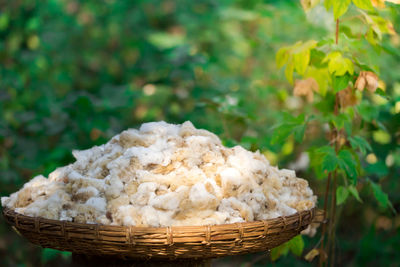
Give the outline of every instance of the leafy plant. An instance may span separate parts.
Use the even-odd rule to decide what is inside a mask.
[[[296,111],[296,116],[286,114],[284,122],[279,124],[274,130],[272,142],[284,144],[289,136],[293,135],[296,141],[301,143],[310,123],[326,132],[326,144],[309,145],[308,149],[316,177],[326,182],[326,189],[323,202],[325,211],[330,223],[322,225],[322,235],[318,252],[312,251],[313,255],[327,253],[329,262],[321,255],[320,265],[327,263],[333,266],[335,258],[335,232],[338,216],[336,206],[343,206],[351,195],[362,204],[358,189],[367,185],[371,186],[370,192],[383,208],[390,208],[395,211],[388,197],[379,184],[379,179],[369,178],[370,174],[378,171],[376,166],[362,164],[367,152],[373,152],[369,141],[362,136],[364,128],[370,125],[380,130],[380,139],[390,138],[386,128],[379,120],[379,109],[372,100],[375,96],[386,97],[384,83],[379,78],[378,67],[371,62],[367,64],[368,57],[360,48],[370,45],[378,52],[385,50],[381,41],[385,34],[396,35],[392,23],[381,15],[379,8],[375,8],[370,0],[324,0],[326,11],[333,10],[333,16],[336,22],[335,38],[328,38],[318,41],[314,40],[300,41],[292,45],[281,48],[276,55],[276,63],[279,68],[284,67],[287,80],[294,85],[293,95],[305,98],[306,104]],[[271,251],[271,257],[274,261],[281,255],[285,255],[293,244],[289,242]],[[306,12],[317,6],[319,1],[302,1],[302,5]],[[356,22],[364,26],[358,28],[352,27]]]

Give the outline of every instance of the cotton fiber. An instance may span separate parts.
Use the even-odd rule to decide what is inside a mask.
[[[3,207],[14,209],[16,212],[30,216],[83,223],[131,226],[149,226],[153,227],[191,225],[212,225],[261,220],[290,215],[300,211],[312,209],[315,205],[316,199],[306,180],[296,177],[295,171],[280,169],[270,165],[268,161],[261,153],[248,151],[240,146],[229,148],[223,146],[219,138],[209,131],[197,129],[189,121],[179,125],[169,124],[165,122],[144,123],[139,130],[129,129],[115,136],[106,144],[81,151],[72,151],[76,161],[68,166],[58,168],[46,178],[40,175],[25,184],[21,190],[1,199]]]

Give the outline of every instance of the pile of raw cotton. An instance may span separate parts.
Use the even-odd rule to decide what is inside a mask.
[[[163,122],[144,123],[139,130],[129,129],[113,137],[108,143],[85,150],[72,152],[76,160],[73,164],[57,169],[46,178],[40,175],[25,184],[23,188],[9,197],[2,197],[2,205],[19,213],[31,216],[85,223],[95,223],[109,225],[139,226],[206,225],[221,224],[268,219],[288,215],[315,207],[316,198],[305,180],[296,177],[295,172],[270,166],[266,158],[258,152],[253,153],[239,146],[228,148],[224,147],[218,137],[209,131],[197,129],[188,121],[179,126]]]

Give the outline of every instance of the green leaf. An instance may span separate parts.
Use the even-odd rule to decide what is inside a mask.
[[[59,255],[61,254],[61,252],[57,250],[48,248],[44,248],[42,251],[42,258],[44,262],[45,263],[46,263],[54,259]]]
[[[329,84],[331,80],[331,76],[329,73],[328,68],[317,68],[311,65],[307,68],[305,75],[304,73],[304,78],[310,78],[308,77],[314,78],[317,82],[319,86],[319,94],[323,96],[325,96],[328,89]]]
[[[302,75],[304,74],[310,61],[310,50],[305,50],[293,55],[294,64],[296,72]]]
[[[274,261],[278,259],[278,258],[282,256],[286,256],[288,254],[289,250],[294,254],[299,257],[302,253],[304,248],[304,241],[301,235],[299,235],[286,242],[279,246],[272,249],[270,254],[271,256],[271,260]]]
[[[376,46],[380,39],[379,35],[374,31],[372,27],[370,28],[369,28],[366,35],[366,39],[371,45]]]
[[[294,137],[296,142],[301,143],[303,140],[306,127],[306,126],[304,123],[303,125],[299,125],[297,126],[293,129],[294,133]]]
[[[342,76],[347,72],[352,75],[354,74],[354,68],[353,63],[350,59],[343,57],[341,53],[337,51],[333,51],[326,56],[322,62],[324,63],[329,61],[328,65],[328,69],[330,73],[335,75],[338,76]]]
[[[162,32],[156,32],[158,33],[153,33],[149,35],[148,36],[148,41],[153,45],[161,49],[166,49],[175,47],[184,44],[185,40],[184,36],[182,35],[175,35]]]
[[[321,164],[322,170],[326,172],[330,172],[336,169],[338,165],[338,162],[335,151],[331,146],[323,146],[316,150],[317,154],[317,156],[321,158],[322,159]]]
[[[362,203],[362,201],[359,195],[357,188],[353,185],[349,185],[347,188],[350,193],[356,198],[356,200]]]
[[[288,113],[283,113],[282,116],[281,121],[284,121],[284,123],[280,124],[273,129],[271,140],[271,144],[281,144],[286,141],[287,138],[293,133],[296,141],[301,142],[303,138],[306,125],[305,115],[302,113],[296,117]]]
[[[385,91],[380,88],[379,88],[375,91],[375,95],[376,94],[382,97],[387,100],[390,100],[390,98],[386,93]]]
[[[351,2],[351,0],[333,0],[333,11],[335,20],[337,19],[347,12],[349,6]]]
[[[316,152],[322,154],[335,154],[335,150],[330,146],[326,146],[328,145],[324,146],[323,146],[317,149]]]
[[[293,60],[290,58],[287,63],[287,65],[285,69],[285,76],[291,85],[292,83],[293,85],[293,79],[294,65]]]
[[[284,256],[286,256],[288,254],[289,250],[288,242],[286,242],[279,246],[272,249],[271,250],[270,254],[272,262],[276,260],[283,255]]]
[[[348,115],[343,113],[336,116],[332,115],[332,122],[337,129],[340,130],[345,126],[345,122],[351,121],[348,116],[350,115]]]
[[[344,128],[346,132],[346,133],[349,137],[352,133],[352,126],[353,126],[351,121],[345,121],[344,124]]]
[[[344,89],[348,86],[350,79],[350,75],[346,74],[342,76],[333,76],[332,80],[332,84],[334,93],[336,93]]]
[[[378,176],[378,177],[382,177],[387,175],[389,171],[386,165],[383,161],[379,161],[374,164],[370,164],[365,167],[365,171],[370,174],[374,174]]]
[[[297,256],[301,256],[302,252],[303,254],[304,245],[304,241],[301,235],[297,235],[289,241],[288,240],[288,245],[291,252]]]
[[[9,24],[9,15],[7,13],[4,13],[0,14],[0,31],[2,31],[6,30]]]
[[[271,138],[271,144],[280,144],[284,142],[291,134],[293,129],[293,126],[290,126],[286,124],[283,124],[281,125],[275,129],[274,130],[274,131]]]
[[[351,136],[353,137],[349,137],[349,139],[351,146],[355,149],[359,149],[361,153],[365,155],[367,151],[372,151],[372,149],[370,145],[365,139],[360,136]]]
[[[358,175],[357,173],[356,162],[353,157],[353,156],[349,150],[341,150],[338,155],[339,163],[339,167],[345,171],[348,176],[351,180],[353,184],[356,184]]]
[[[389,203],[389,199],[387,194],[382,191],[381,186],[371,181],[370,182],[373,192],[374,195],[379,204],[384,208],[388,208],[387,207]]]
[[[357,107],[357,110],[360,115],[364,121],[371,122],[378,117],[379,113],[379,111],[378,107],[374,106],[366,101],[362,101]]]
[[[336,191],[336,204],[339,205],[343,204],[346,200],[349,194],[349,192],[347,188],[342,186],[339,186]]]
[[[369,11],[373,11],[374,9],[372,5],[371,0],[352,0],[353,3],[359,8]]]
[[[328,10],[332,7],[333,3],[335,0],[325,0],[324,3],[324,5],[327,11],[330,11]]]
[[[276,64],[278,68],[280,68],[284,66],[287,62],[289,57],[288,48],[289,47],[284,47],[280,49],[279,49],[276,55]]]
[[[320,1],[321,0],[309,0],[307,1],[301,1],[302,6],[304,10],[304,11],[308,11],[315,7]]]
[[[322,163],[322,167],[324,171],[330,172],[334,171],[337,167],[338,165],[338,161],[336,155],[329,154],[325,154],[323,157]]]

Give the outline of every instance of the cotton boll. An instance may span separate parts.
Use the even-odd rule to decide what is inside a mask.
[[[212,209],[198,210],[193,210],[193,209],[186,212],[186,216],[174,216],[173,219],[173,225],[179,226],[200,225],[205,225],[204,221],[208,218],[212,217],[215,213],[216,211]]]
[[[166,210],[168,211],[158,211],[158,217],[159,225],[162,226],[171,226],[173,222],[172,219],[172,217],[175,212],[176,211],[170,210]]]
[[[191,189],[190,188],[189,198],[192,203],[193,207],[196,207],[196,209],[207,209],[205,208],[212,209],[216,210],[215,209],[218,204],[218,201],[216,197],[208,192],[205,187],[206,186],[202,183],[198,183],[194,185],[193,185]]]
[[[148,205],[152,206],[157,209],[168,210],[176,210],[179,206],[180,202],[178,198],[178,193],[174,192],[170,192],[165,194],[151,198]]]
[[[72,153],[76,160],[76,161],[73,165],[73,167],[77,169],[82,171],[87,169],[87,167],[101,155],[103,151],[103,147],[100,147],[96,146],[90,149],[84,150],[77,151],[79,150],[74,150]]]
[[[215,196],[216,198],[221,199],[223,196],[222,190],[220,186],[219,187],[215,181],[215,180],[207,178],[204,183],[204,185],[207,191],[211,194]]]
[[[145,206],[140,209],[141,219],[141,225],[144,225],[154,227],[159,227],[160,225],[159,217],[159,213],[157,210],[150,206]]]
[[[195,150],[196,148],[198,149],[203,146],[204,147],[209,147],[210,145],[210,138],[206,136],[190,136],[185,139],[185,141],[186,143],[191,146],[194,146]]]
[[[187,121],[182,124],[180,129],[179,131],[179,135],[183,137],[185,137],[190,136],[195,134],[197,129],[196,129],[190,121]]]
[[[85,177],[81,175],[76,172],[71,172],[69,176],[69,181],[68,185],[72,193],[76,193],[80,188],[88,187],[91,186],[95,188],[100,192],[104,192],[105,188],[105,182],[104,180],[87,177]]]
[[[268,166],[264,163],[266,162],[258,159],[254,158],[253,153],[244,149],[244,148],[240,146],[236,146],[232,148],[234,154],[229,156],[227,160],[227,164],[233,167],[240,167],[241,172],[248,172],[246,173],[252,172],[256,173],[257,172],[265,172]]]
[[[286,169],[281,169],[280,171],[279,169],[279,174],[282,176],[290,178],[296,178],[296,176],[295,171]]]
[[[300,200],[288,202],[288,204],[289,206],[297,211],[303,211],[313,209],[315,205],[315,201],[312,199],[310,200]]]
[[[191,122],[186,122],[181,125],[168,124],[164,122],[144,123],[139,130],[129,129],[113,137],[108,143],[85,150],[72,152],[77,162],[57,169],[50,174],[48,179],[42,176],[35,177],[20,190],[9,197],[1,197],[2,205],[29,216],[40,217],[84,223],[136,226],[207,225],[269,219],[291,214],[315,207],[316,199],[306,180],[296,178],[295,172],[271,166],[266,158],[259,152],[250,152],[239,146],[228,148],[224,147],[217,136],[205,130],[196,129]]]
[[[262,208],[265,207],[266,202],[266,198],[264,194],[263,193],[261,188],[256,188],[258,189],[254,189],[249,192],[239,195],[238,198],[240,201],[245,203],[251,208],[253,212],[256,216],[264,211],[266,211]]]
[[[222,224],[226,223],[228,216],[226,213],[220,212],[216,211],[218,212],[213,212],[213,214],[209,217],[204,218],[202,222],[201,223],[205,225],[215,225]]]
[[[263,192],[265,193],[271,190],[281,190],[283,186],[282,180],[278,175],[272,174],[273,175],[269,175],[267,179],[265,179],[263,184],[262,185],[265,191]]]
[[[72,171],[68,174],[68,179],[74,180],[85,179],[85,177],[77,171],[74,170]]]
[[[96,219],[100,216],[102,215],[97,209],[97,208],[91,205],[82,204],[78,204],[76,205],[75,206],[76,214],[73,218],[74,223],[75,222],[82,223],[92,223],[90,224],[96,223]]]
[[[15,195],[13,196],[17,195],[15,193],[13,194],[9,197],[1,197],[1,204],[3,207],[7,207],[9,208],[13,206],[13,203],[9,204],[13,198],[15,199],[17,198],[12,196]]]
[[[107,204],[105,199],[100,197],[91,197],[91,198],[87,200],[85,204],[94,208],[98,211],[104,213],[106,212],[106,208]]]
[[[126,194],[131,195],[135,194],[137,192],[138,184],[137,182],[133,180],[132,182],[132,180],[128,182],[124,185],[124,190]]]
[[[61,191],[54,194],[47,198],[43,196],[36,201],[32,203],[25,208],[24,213],[29,216],[36,216],[45,218],[50,219],[58,219],[62,208],[63,204],[69,201],[69,196],[65,195]]]
[[[244,219],[242,213],[242,209],[244,214],[246,210],[246,208],[240,204],[242,203],[235,198],[231,197],[227,198],[223,199],[218,207],[218,211],[223,213],[227,213],[228,214],[227,219],[227,223],[231,223],[240,222],[244,221]]]
[[[138,130],[134,129],[128,129],[130,130],[123,131],[119,136],[119,142],[122,147],[127,148],[136,146],[140,146],[147,147],[150,145],[149,143],[144,141],[142,136]]]
[[[44,195],[46,190],[46,185],[50,184],[49,183],[49,182],[44,176],[40,175],[34,178],[24,185],[24,187],[16,194],[11,195],[11,198],[15,198],[15,200],[11,199],[10,202],[12,202],[13,206],[16,207],[24,207],[28,205],[34,201],[38,196],[43,195]]]
[[[290,206],[283,204],[284,205],[280,205],[279,209],[281,216],[288,216],[293,214],[297,212],[297,210],[293,208],[290,207]]]
[[[49,176],[48,180],[51,181],[65,182],[66,176],[67,178],[69,173],[72,169],[72,165],[66,165],[68,166],[58,168],[49,174]]]
[[[107,202],[107,211],[111,214],[108,216],[113,217],[113,214],[115,214],[119,208],[119,207],[129,205],[129,196],[126,194],[122,194],[117,198],[113,199]]]
[[[114,176],[110,176],[106,178],[105,177],[106,186],[105,191],[105,195],[108,200],[109,200],[113,198],[117,198],[121,193],[124,188],[124,185],[120,179],[117,178],[119,177]]]
[[[172,153],[167,152],[169,151],[164,151],[166,144],[165,144],[161,141],[156,141],[158,142],[154,144],[149,147],[132,147],[128,149],[127,150],[124,155],[127,157],[134,157],[138,158],[139,162],[144,166],[151,164],[159,164],[163,166],[165,166],[169,164],[171,160]]]
[[[223,165],[225,162],[224,158],[223,158],[221,153],[217,150],[218,151],[205,151],[207,152],[202,155],[202,160],[204,163],[208,163],[218,165]]]
[[[61,221],[72,221],[72,217],[69,216],[67,211],[66,210],[62,210],[60,214],[59,219]]]
[[[163,121],[159,121],[161,122],[151,122],[142,124],[139,131],[142,133],[154,133],[160,135],[160,136],[171,135],[173,136],[178,135],[179,131],[179,125],[169,124]]]
[[[99,192],[95,187],[91,186],[87,187],[83,187],[78,189],[78,191],[71,197],[75,200],[85,202],[90,198],[98,195],[99,193]]]
[[[156,183],[150,182],[146,182],[148,183],[144,183],[140,184],[136,193],[130,197],[130,201],[132,204],[137,205],[144,206],[148,204],[149,200],[150,200],[156,197],[156,196],[155,192],[158,186]]]
[[[110,219],[108,219],[106,215],[100,215],[97,219],[97,223],[104,225],[109,225],[111,223]]]
[[[301,232],[302,235],[307,235],[311,237],[314,237],[320,224],[318,223],[311,223],[306,229]]]
[[[234,196],[238,193],[236,192],[235,192],[242,183],[244,182],[241,174],[237,169],[233,168],[227,168],[220,172],[222,187],[224,197]]]
[[[113,219],[113,223],[111,223],[117,225],[130,226],[136,226],[139,221],[139,211],[135,206],[131,205],[121,205],[115,213],[114,212]]]
[[[86,162],[91,162],[100,155],[101,155],[103,148],[103,147],[96,146],[92,147],[92,148],[84,150],[73,150],[72,153],[73,155],[77,161],[78,163],[79,161]]]

